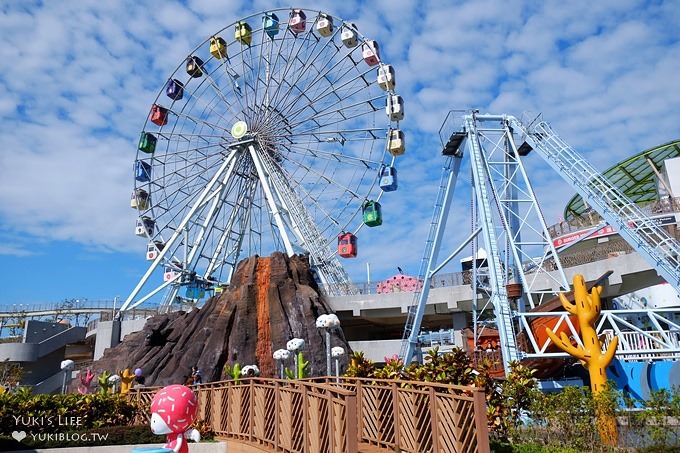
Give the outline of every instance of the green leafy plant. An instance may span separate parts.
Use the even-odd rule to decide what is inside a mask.
[[[359,351],[354,351],[350,358],[350,362],[345,372],[344,376],[351,377],[370,377],[375,369],[375,364],[372,360],[368,359],[364,356],[363,352]]]

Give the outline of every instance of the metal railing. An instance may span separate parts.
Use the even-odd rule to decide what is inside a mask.
[[[380,450],[414,453],[462,451],[471,452],[490,452],[484,391],[478,388],[420,382],[353,378],[323,378],[302,380],[249,379],[211,383],[193,387],[199,402],[198,417],[208,425],[217,436],[256,445],[265,450],[301,453],[358,452],[370,447]],[[130,390],[129,398],[138,401],[147,412],[157,387]]]

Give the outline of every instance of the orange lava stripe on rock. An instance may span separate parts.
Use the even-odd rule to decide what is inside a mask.
[[[257,334],[256,355],[260,372],[263,377],[272,377],[274,372],[272,353],[269,304],[269,292],[271,272],[271,259],[268,257],[259,257],[257,261],[257,314]]]

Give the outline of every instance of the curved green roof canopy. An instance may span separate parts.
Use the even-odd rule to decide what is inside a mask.
[[[662,167],[662,162],[666,159],[680,156],[680,139],[644,151],[606,170],[603,174],[607,180],[623,191],[625,195],[638,204],[658,200],[659,198],[655,173],[651,165],[660,171]],[[576,195],[569,202],[565,208],[564,219],[570,221],[584,214],[588,208],[580,195]]]

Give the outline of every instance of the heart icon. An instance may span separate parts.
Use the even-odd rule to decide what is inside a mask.
[[[19,442],[21,442],[27,435],[25,431],[13,431],[11,435],[12,435],[13,438]]]

